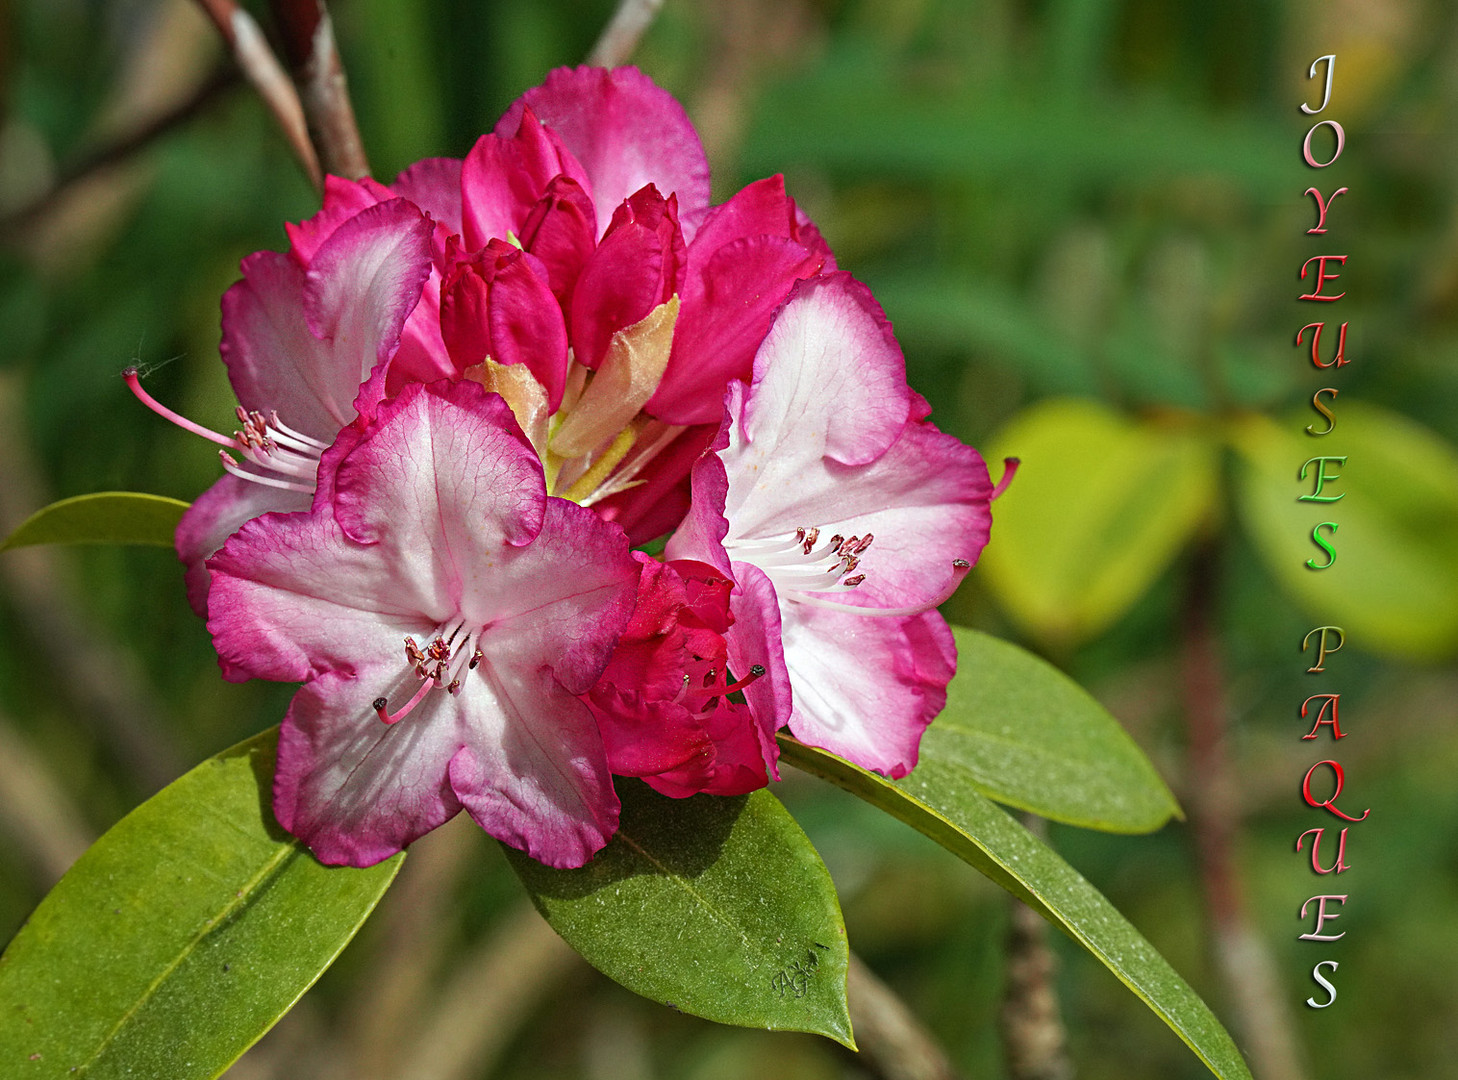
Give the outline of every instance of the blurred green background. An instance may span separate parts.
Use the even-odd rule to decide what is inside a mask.
[[[687,105],[707,142],[718,198],[778,170],[849,269],[882,300],[938,423],[994,457],[1020,455],[1024,471],[996,507],[992,546],[946,614],[1039,650],[1066,668],[1123,720],[1200,823],[1124,838],[1053,827],[1052,843],[1113,900],[1211,1003],[1268,1080],[1457,1077],[1458,771],[1458,451],[1458,10],[1437,0],[1181,3],[1171,0],[669,0],[634,59]],[[50,499],[116,488],[193,498],[219,474],[215,452],[135,405],[117,373],[131,361],[152,368],[151,391],[199,420],[226,426],[233,402],[217,355],[218,299],[248,252],[285,246],[282,222],[309,216],[318,202],[257,100],[230,72],[211,28],[187,0],[0,0],[0,525],[6,531]],[[229,1076],[694,1078],[862,1076],[854,1058],[814,1038],[718,1028],[635,998],[556,950],[537,930],[495,845],[470,827],[445,829],[418,844],[399,884],[332,972]],[[185,605],[177,562],[163,549],[43,550],[0,554],[0,935],[7,937],[85,843],[189,765],[279,720],[292,688],[221,682],[203,626]],[[780,787],[838,879],[853,947],[927,1022],[968,1077],[1007,1076],[996,1029],[1010,907],[1000,891],[906,828],[802,776]],[[514,97],[556,65],[581,62],[615,5],[597,0],[338,0],[333,10],[365,143],[380,179],[425,155],[462,156]],[[1057,988],[1079,1077],[1200,1078],[1204,1066],[1102,968],[1059,939]],[[1348,837],[1346,874],[1318,879],[1292,845],[1301,830],[1337,822],[1301,803],[1300,778],[1322,756],[1343,762],[1348,809],[1373,811]],[[1310,63],[1337,54],[1330,117],[1346,127],[1346,153],[1320,173],[1301,164]],[[1292,342],[1297,327],[1320,318],[1350,322],[1346,367],[1317,373]],[[1297,468],[1312,454],[1347,455],[1340,504],[1298,503]],[[1319,253],[1348,254],[1338,305],[1298,304],[1298,267]],[[1347,893],[1339,943],[1301,943],[1300,904],[1316,892]],[[1302,699],[1341,692],[1343,742],[1303,742]],[[1321,622],[1344,625],[1348,644],[1318,681],[1297,646]],[[1303,569],[1312,524],[1337,520],[1338,566],[1321,575]],[[1307,1009],[1312,964],[1339,960],[1335,1006]],[[1333,435],[1309,439],[1311,392],[1338,386]],[[1348,187],[1316,238],[1309,185]],[[1239,901],[1207,910],[1210,885],[1234,888]],[[142,132],[124,154],[96,156]]]

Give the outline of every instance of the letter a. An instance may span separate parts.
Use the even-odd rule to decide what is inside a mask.
[[[1338,714],[1339,694],[1320,694],[1309,697],[1302,703],[1300,715],[1303,719],[1307,717],[1309,702],[1319,699],[1323,702],[1318,711],[1318,716],[1310,733],[1301,737],[1305,740],[1315,739],[1318,735],[1318,729],[1324,724],[1331,724],[1333,740],[1338,740],[1344,736],[1339,727]],[[1330,719],[1325,716],[1329,706],[1331,715]]]

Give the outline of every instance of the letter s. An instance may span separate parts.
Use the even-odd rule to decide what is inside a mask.
[[[1306,1004],[1313,1008],[1325,1008],[1333,1004],[1337,997],[1337,992],[1334,986],[1321,973],[1321,969],[1329,965],[1333,973],[1338,969],[1338,961],[1325,960],[1317,963],[1312,972],[1312,977],[1329,995],[1327,1002],[1319,1003],[1313,998],[1306,999]]]
[[[1315,430],[1313,425],[1307,425],[1305,430],[1308,435],[1321,436],[1331,433],[1334,429],[1335,423],[1333,410],[1321,400],[1323,394],[1330,394],[1334,400],[1339,391],[1335,388],[1321,388],[1314,393],[1311,401],[1312,407],[1326,419],[1327,427],[1321,431]]]
[[[1329,560],[1323,564],[1318,564],[1313,557],[1305,561],[1307,568],[1314,570],[1324,570],[1330,568],[1336,562],[1336,552],[1328,539],[1322,535],[1321,530],[1330,528],[1333,537],[1339,526],[1333,522],[1323,522],[1313,528],[1311,536],[1313,542],[1325,552]]]

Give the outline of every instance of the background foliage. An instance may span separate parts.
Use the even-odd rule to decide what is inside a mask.
[[[669,1],[636,61],[687,103],[708,144],[718,197],[775,170],[885,306],[939,424],[977,446],[1024,457],[1026,470],[1001,503],[988,560],[949,605],[949,618],[1025,642],[1062,665],[1121,718],[1187,807],[1239,824],[1233,842],[1246,922],[1263,938],[1306,1070],[1329,1079],[1458,1077],[1449,973],[1458,963],[1454,705],[1458,404],[1458,102],[1449,73],[1458,44],[1458,13],[1436,0],[1181,4],[1168,0],[729,0],[709,5]],[[51,499],[114,488],[191,499],[218,474],[213,451],[135,406],[116,373],[131,360],[153,367],[152,391],[191,415],[226,424],[231,400],[216,352],[218,299],[249,251],[285,245],[281,221],[311,214],[316,199],[259,104],[226,71],[210,29],[185,0],[8,0],[0,15],[0,532]],[[582,966],[535,920],[497,847],[471,828],[449,828],[419,844],[380,910],[321,985],[229,1075],[645,1078],[857,1075],[853,1059],[821,1039],[719,1028],[639,1000]],[[170,554],[157,548],[30,549],[0,555],[0,933],[7,937],[89,839],[195,762],[278,722],[289,687],[223,684]],[[969,1076],[1002,1075],[995,1028],[1009,909],[1002,893],[908,829],[824,785],[795,775],[780,790],[835,875],[853,948],[931,1024]],[[423,155],[462,155],[519,91],[585,54],[613,5],[582,0],[337,0],[333,9],[374,174],[384,178]],[[1200,886],[1211,878],[1183,824],[1149,837],[1106,836],[1053,825],[1052,842],[1132,920],[1236,1030],[1250,984],[1223,980]],[[1201,1077],[1204,1067],[1095,962],[1059,940],[1059,990],[1080,1077]],[[1342,691],[1348,792],[1373,818],[1353,830],[1340,890],[1313,876],[1290,846],[1317,818],[1298,798],[1313,753],[1296,710],[1315,689]],[[1325,593],[1283,551],[1300,460],[1314,452],[1350,454],[1350,497],[1331,511],[1354,579]],[[1308,314],[1295,300],[1296,270],[1310,253],[1345,251],[1350,365],[1322,381],[1289,342]],[[1349,133],[1327,240],[1308,239],[1313,175],[1298,159],[1311,59],[1339,54],[1332,115]],[[1193,690],[1183,659],[1206,657],[1229,728],[1217,774],[1187,726]],[[1296,647],[1307,628],[1352,619],[1338,686],[1313,688]],[[1299,904],[1316,891],[1348,892],[1342,941],[1324,948],[1297,941]],[[1307,450],[1297,413],[1316,385],[1340,385],[1332,449]],[[194,113],[122,158],[88,170],[89,155],[195,97]],[[1312,962],[1339,959],[1339,1003],[1321,1013],[1303,1007]],[[1202,637],[1190,591],[1204,580],[1214,628]],[[1129,511],[1097,522],[1087,515],[1122,498]],[[1047,549],[1010,543],[1024,528]]]

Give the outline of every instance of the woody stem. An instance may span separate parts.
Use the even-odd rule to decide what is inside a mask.
[[[347,179],[360,179],[370,172],[350,99],[343,65],[337,48],[332,21],[323,0],[271,0],[270,5],[283,40],[310,132],[324,170]]]
[[[1196,545],[1187,574],[1185,613],[1180,625],[1183,699],[1187,728],[1187,802],[1199,873],[1211,926],[1212,944],[1256,1074],[1268,1080],[1304,1080],[1299,1048],[1290,1033],[1294,1028],[1275,977],[1269,949],[1254,929],[1247,911],[1244,884],[1236,856],[1240,824],[1240,794],[1229,754],[1229,708],[1216,617],[1216,603],[1219,592],[1219,545],[1209,536]]]

